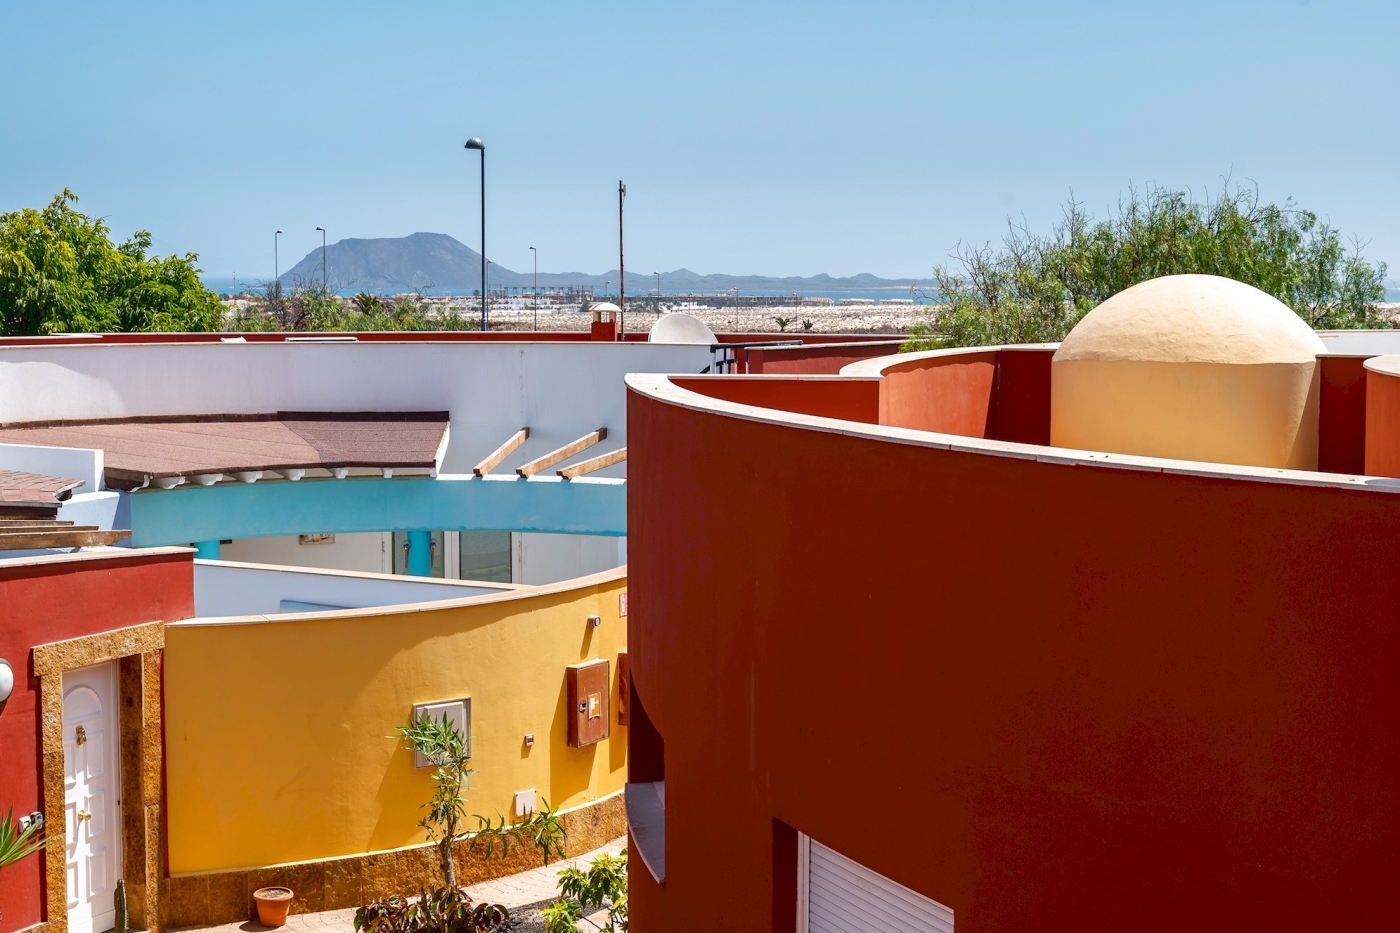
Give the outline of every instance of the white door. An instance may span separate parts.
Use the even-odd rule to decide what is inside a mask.
[[[110,662],[63,674],[64,755],[68,922],[70,933],[104,933],[115,926],[114,887],[121,870],[118,767],[117,762],[118,731],[115,664]]]
[[[798,908],[797,933],[954,933],[953,910],[878,873],[799,833]]]

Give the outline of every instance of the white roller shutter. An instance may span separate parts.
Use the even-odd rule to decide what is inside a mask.
[[[954,913],[952,909],[883,876],[804,835],[799,835],[799,876],[798,933],[954,933]]]

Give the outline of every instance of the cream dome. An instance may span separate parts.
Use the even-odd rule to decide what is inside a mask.
[[[1182,275],[1157,278],[1122,291],[1087,314],[1064,340],[1052,360],[1051,443],[1056,446],[1183,459],[1316,470],[1318,393],[1316,356],[1326,350],[1320,338],[1286,305],[1252,286],[1218,276]]]

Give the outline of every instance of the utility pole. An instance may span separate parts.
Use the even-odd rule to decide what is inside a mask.
[[[625,186],[620,179],[618,188],[619,206],[619,271],[620,277],[619,310],[619,334],[625,333],[625,270],[623,256],[623,202],[626,192]]]
[[[531,250],[534,262],[534,283],[533,288],[534,322],[534,330],[538,332],[538,274],[537,251],[535,247],[532,246],[528,248]]]

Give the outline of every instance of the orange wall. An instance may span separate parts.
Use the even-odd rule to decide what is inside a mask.
[[[1379,476],[1400,477],[1400,378],[1368,370],[1365,374],[1365,474]]]
[[[881,424],[1014,442],[1048,444],[1050,425],[1050,375],[1051,349],[1019,348],[965,353],[909,361],[886,368],[881,401]]]
[[[787,825],[956,910],[958,932],[1178,930],[1185,915],[1200,929],[1387,929],[1394,921],[1391,869],[1400,856],[1400,677],[1400,628],[1392,624],[1400,580],[1383,565],[1400,533],[1400,495],[1002,458],[747,421],[665,404],[632,391],[629,398],[630,655],[635,693],[665,745],[667,878],[663,889],[635,866],[630,887],[633,931],[767,930],[774,915],[785,924],[793,897],[790,866],[774,857]],[[832,476],[842,476],[838,512],[810,507],[832,498]]]
[[[912,360],[887,368],[880,398],[880,424],[977,437],[987,437],[994,422],[993,392],[996,370],[996,351]]]

